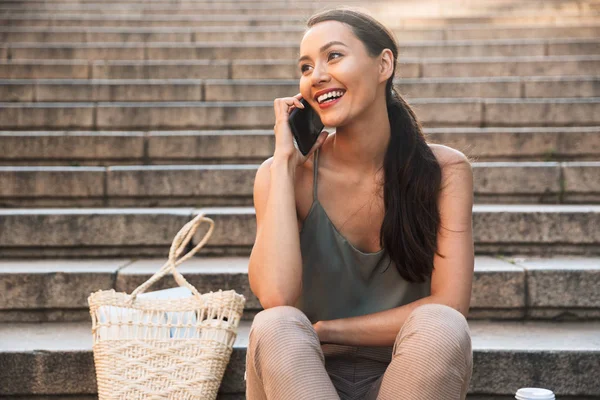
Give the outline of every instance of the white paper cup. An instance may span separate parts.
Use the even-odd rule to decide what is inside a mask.
[[[515,396],[515,399],[520,400],[555,400],[555,395],[551,390],[540,388],[526,387],[528,388],[522,388],[518,390]]]

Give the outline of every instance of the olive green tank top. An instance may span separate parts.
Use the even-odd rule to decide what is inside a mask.
[[[366,253],[357,249],[338,232],[318,200],[317,193],[318,161],[319,148],[314,154],[313,202],[300,232],[300,242],[303,270],[301,295],[295,306],[304,312],[312,323],[322,320],[328,320],[363,315],[385,310],[403,305],[430,295],[430,278],[423,283],[412,283],[405,280],[398,272],[395,263],[390,263],[390,258],[385,248],[373,253]]]

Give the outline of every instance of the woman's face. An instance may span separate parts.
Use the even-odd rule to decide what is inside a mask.
[[[373,58],[369,56],[364,45],[354,34],[349,26],[337,21],[324,21],[316,24],[305,33],[300,46],[300,58],[297,64],[301,74],[299,86],[302,97],[316,110],[322,121],[326,126],[337,127],[344,125],[368,108],[375,101],[380,75],[378,71],[378,57]],[[321,105],[315,96],[321,91],[328,89],[340,89],[343,93],[342,97],[328,105],[325,103]],[[330,42],[341,42],[334,44]]]

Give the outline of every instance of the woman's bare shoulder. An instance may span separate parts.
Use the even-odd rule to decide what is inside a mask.
[[[465,154],[458,150],[448,146],[440,144],[436,144],[428,143],[429,146],[436,157],[439,163],[442,168],[449,165],[465,163],[470,164],[468,157]]]

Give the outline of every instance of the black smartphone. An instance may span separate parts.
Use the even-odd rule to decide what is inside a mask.
[[[303,97],[300,101],[306,108],[302,109],[297,107],[293,109],[289,116],[288,120],[296,145],[303,155],[306,156],[316,141],[324,126],[317,113]]]

